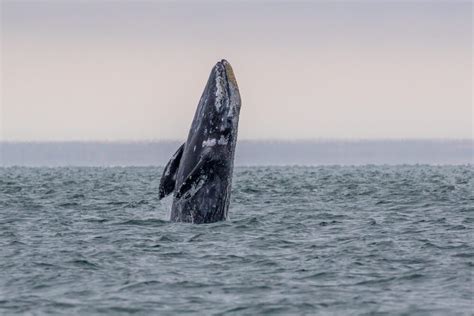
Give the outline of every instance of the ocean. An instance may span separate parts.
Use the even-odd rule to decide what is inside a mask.
[[[199,225],[168,222],[171,200],[158,201],[158,188],[162,167],[68,167],[48,168],[0,167],[0,315],[50,315],[174,315],[178,314],[201,315],[473,315],[474,227],[474,165],[444,166],[412,165],[384,166],[366,165],[362,166],[276,167],[236,167],[229,221]]]

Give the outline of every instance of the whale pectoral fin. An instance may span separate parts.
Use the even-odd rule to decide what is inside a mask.
[[[177,190],[176,194],[176,198],[179,198],[194,187],[197,191],[200,187],[207,179],[207,173],[206,171],[208,166],[213,163],[213,159],[208,156],[204,156],[196,165],[183,182],[181,186]]]
[[[178,171],[183,152],[185,143],[183,143],[175,153],[165,167],[160,181],[159,192],[159,199],[161,199],[173,192],[175,188],[177,172]]]

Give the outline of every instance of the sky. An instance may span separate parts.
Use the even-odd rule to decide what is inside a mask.
[[[473,139],[472,81],[473,45],[472,17],[473,5],[470,1],[161,1],[52,0],[46,1],[1,0],[1,80],[0,141],[182,140],[186,138],[199,99],[213,65],[223,57],[232,64],[240,89],[242,100],[239,131],[239,139]]]

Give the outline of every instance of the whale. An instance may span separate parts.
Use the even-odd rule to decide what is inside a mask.
[[[196,110],[188,135],[187,139],[177,150],[164,168],[159,187],[159,200],[173,193],[170,218],[171,222],[186,222],[200,224],[227,220],[230,201],[235,152],[236,148],[241,101],[240,93],[233,70],[229,62],[221,59],[212,69]]]

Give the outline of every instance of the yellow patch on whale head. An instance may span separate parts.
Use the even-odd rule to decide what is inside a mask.
[[[225,67],[228,80],[238,89],[238,84],[237,84],[235,76],[233,70],[231,66],[227,61],[225,64]]]

